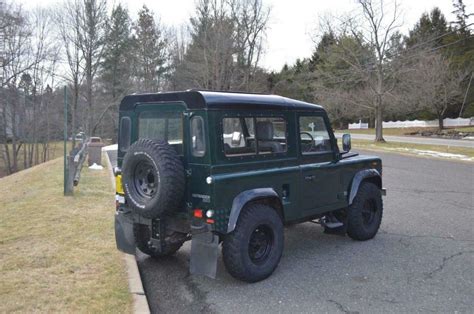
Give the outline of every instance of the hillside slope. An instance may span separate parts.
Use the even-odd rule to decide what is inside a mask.
[[[2,282],[0,286],[0,312],[10,312],[14,311],[29,312],[35,311],[46,312],[131,312],[131,298],[128,292],[127,282],[123,259],[115,247],[113,219],[114,215],[113,192],[107,170],[96,171],[83,167],[80,185],[76,188],[74,197],[66,197],[62,196],[63,188],[62,159],[57,159],[0,179],[0,274]]]

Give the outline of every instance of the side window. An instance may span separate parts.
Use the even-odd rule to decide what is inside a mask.
[[[122,117],[120,121],[120,136],[119,140],[120,146],[120,151],[125,153],[128,149],[130,145],[131,137],[131,121],[129,117]]]
[[[206,147],[204,132],[204,122],[202,116],[192,116],[190,123],[191,132],[192,150],[192,155],[197,157],[201,157],[205,155],[205,151]]]
[[[269,118],[266,117],[262,118],[256,118],[256,134],[258,150],[258,154],[263,154],[282,153],[287,151],[286,126],[286,122],[284,118],[278,117],[273,117]]]
[[[300,143],[302,154],[305,155],[317,153],[323,153],[332,152],[331,143],[324,119],[320,116],[300,116],[299,121]]]
[[[224,152],[226,156],[235,156],[252,155],[256,153],[256,149],[254,144],[254,140],[249,133],[250,129],[254,130],[253,118],[223,118],[223,130]]]

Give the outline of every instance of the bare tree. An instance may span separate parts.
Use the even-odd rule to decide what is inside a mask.
[[[28,23],[28,19],[26,14],[21,7],[14,4],[1,1],[0,6],[0,57],[2,69],[1,78],[2,87],[7,86],[17,79],[24,72],[32,68],[35,64],[35,60],[24,58],[25,55],[29,54],[30,45],[29,44],[31,30]]]
[[[252,79],[254,79],[258,70],[258,66],[261,58],[265,33],[267,27],[270,14],[270,8],[264,6],[262,0],[231,0],[230,3],[231,16],[235,24],[237,55],[237,60],[238,82],[234,84],[236,88],[249,91],[251,88]]]
[[[190,42],[181,58],[175,58],[174,71],[173,80],[179,88],[195,87],[207,89],[226,90],[232,89],[243,90],[252,90],[258,87],[257,82],[262,79],[262,70],[258,67],[262,53],[264,37],[269,15],[269,9],[264,6],[261,0],[200,0],[197,4],[196,12],[190,21]]]
[[[373,69],[368,73],[370,77],[368,78],[367,83],[374,95],[372,106],[375,112],[375,124],[376,134],[375,141],[384,141],[382,124],[384,115],[384,98],[394,89],[395,85],[390,83],[397,81],[393,78],[394,73],[390,67],[389,59],[391,47],[391,39],[401,25],[399,24],[400,20],[400,11],[398,3],[394,1],[391,12],[386,11],[386,3],[382,0],[378,1],[374,0],[357,0],[362,9],[365,24],[358,32],[352,31],[356,37],[369,43],[374,52]]]
[[[2,134],[3,155],[8,173],[12,173],[18,171],[19,167],[18,162],[19,153],[22,146],[20,123],[20,118],[24,113],[24,106],[21,106],[19,96],[19,86],[23,73],[29,69],[34,65],[34,60],[31,60],[31,41],[30,43],[31,30],[25,13],[17,6],[2,3],[0,33],[0,39],[2,39],[2,97],[0,100],[0,107],[2,123]],[[11,141],[11,149],[8,143],[9,138]]]
[[[82,53],[80,44],[81,30],[80,21],[81,3],[77,0],[70,0],[61,7],[59,7],[55,15],[55,20],[61,42],[62,42],[64,55],[67,66],[67,72],[64,79],[69,83],[72,90],[71,123],[71,134],[76,134],[77,124],[78,108],[80,88],[84,75],[83,71],[84,63],[84,58]],[[73,142],[73,146],[75,146],[75,137],[72,136]]]
[[[40,156],[39,149],[39,142],[45,140],[45,130],[39,126],[50,118],[46,116],[45,107],[43,96],[48,82],[52,79],[54,71],[54,66],[57,61],[57,47],[54,43],[51,36],[53,27],[51,11],[43,8],[37,8],[30,13],[30,23],[32,27],[31,42],[32,46],[31,53],[31,59],[33,59],[34,65],[28,73],[31,78],[30,90],[25,90],[25,98],[29,93],[29,110],[32,114],[30,121],[27,125],[25,150],[28,149],[27,153],[28,157],[25,161],[28,167],[39,163]]]
[[[461,83],[468,75],[468,73],[460,72],[454,72],[449,59],[438,52],[424,51],[426,52],[419,52],[417,56],[417,60],[412,64],[415,69],[410,76],[406,77],[410,84],[411,90],[407,94],[413,102],[418,103],[421,108],[426,108],[437,116],[439,129],[441,131],[444,127],[443,122],[446,112],[451,104],[462,96]]]

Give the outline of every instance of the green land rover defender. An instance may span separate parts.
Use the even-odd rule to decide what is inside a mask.
[[[135,255],[136,249],[153,257],[159,257],[176,253],[186,240],[191,240],[190,272],[215,278],[218,256],[218,246],[222,243],[223,262],[230,275],[243,281],[254,282],[267,278],[277,268],[284,246],[284,226],[299,222],[312,221],[320,223],[327,233],[346,234],[354,240],[368,240],[375,236],[381,223],[383,207],[382,202],[382,163],[380,158],[349,153],[351,146],[350,134],[342,137],[342,152],[338,146],[325,110],[320,106],[274,95],[189,90],[180,92],[128,95],[120,103],[117,167],[114,169],[117,183],[116,200],[115,231],[118,250]]]

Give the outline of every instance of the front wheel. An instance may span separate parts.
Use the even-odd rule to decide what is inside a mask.
[[[264,279],[271,275],[278,265],[282,254],[284,241],[283,228],[283,224],[281,219],[277,212],[272,208],[268,206],[260,204],[253,204],[246,207],[241,213],[234,231],[225,237],[223,244],[223,258],[226,268],[231,275],[236,278],[248,282],[256,282]]]
[[[353,202],[349,207],[347,213],[347,233],[352,239],[362,241],[372,239],[377,233],[382,220],[383,208],[382,198],[380,189],[375,184],[368,182],[363,182],[360,186],[356,196]]]

